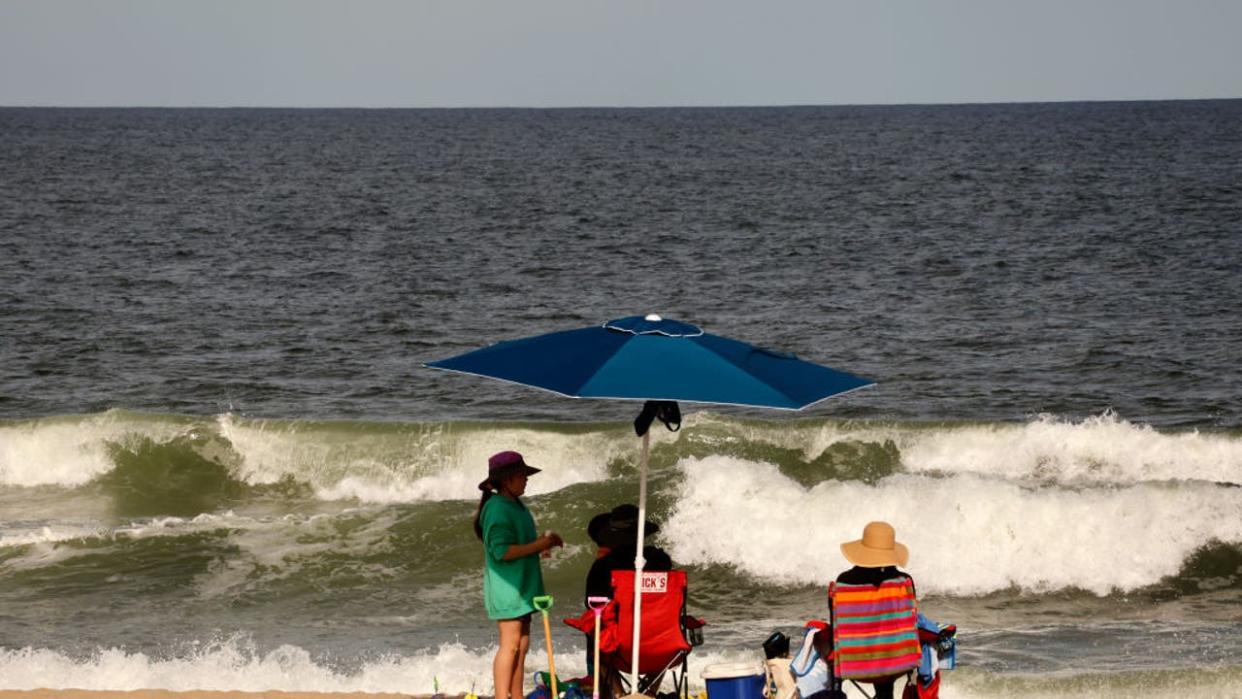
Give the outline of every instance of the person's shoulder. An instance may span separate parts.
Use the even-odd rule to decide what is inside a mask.
[[[602,557],[593,561],[588,570],[588,578],[604,575],[608,573],[612,569],[609,561],[607,557]]]
[[[836,578],[836,582],[846,584],[858,584],[864,582],[870,577],[866,574],[867,569],[855,566],[840,573]]]
[[[619,549],[614,548],[601,558],[597,559],[594,565],[599,565],[601,568],[620,569],[633,566],[634,556],[633,550]]]
[[[883,581],[899,578],[913,580],[910,575],[893,566],[880,568],[867,568],[855,566],[838,575],[835,581],[845,584],[878,584]]]
[[[486,519],[507,518],[516,510],[517,506],[516,502],[501,495],[492,495],[483,506],[481,513],[481,518]]]
[[[673,570],[673,563],[669,554],[659,547],[653,546],[644,546],[645,570],[660,571]]]
[[[913,581],[913,579],[910,574],[895,567],[886,570],[886,579],[905,579]]]

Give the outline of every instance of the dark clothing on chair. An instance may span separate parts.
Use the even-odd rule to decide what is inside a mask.
[[[877,568],[867,568],[856,566],[841,573],[837,578],[837,582],[848,584],[870,584],[878,587],[886,580],[897,578],[903,578],[910,579],[913,586],[913,580],[910,575],[893,566],[889,566]]]
[[[635,546],[631,545],[610,550],[607,554],[595,560],[589,570],[586,580],[584,602],[591,597],[603,597],[612,598],[614,593],[611,580],[612,572],[616,570],[634,570]],[[653,546],[644,546],[644,571],[669,571],[673,569],[671,558],[660,548]],[[587,636],[588,672],[595,676],[594,660],[592,651],[593,637],[589,632]],[[600,695],[605,699],[611,698],[611,687],[605,686]]]
[[[586,572],[586,592],[581,601],[585,604],[588,597],[612,597],[612,570],[633,570],[633,553],[636,547],[632,544],[613,549],[592,564],[590,570]],[[673,570],[673,560],[659,546],[642,546],[642,570],[659,571]],[[595,659],[593,655],[587,663],[593,678],[598,672],[602,680],[600,698],[605,699],[612,699],[612,680],[606,678],[616,671],[606,667],[601,670],[594,667]],[[586,635],[587,648],[594,642],[590,633]],[[652,679],[645,676],[643,680],[648,683]]]

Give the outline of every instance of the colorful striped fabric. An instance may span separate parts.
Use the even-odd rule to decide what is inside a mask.
[[[907,578],[894,578],[884,581],[881,585],[833,583],[829,587],[834,647],[833,664],[835,676],[842,679],[866,680],[883,678],[901,674],[919,665],[921,654],[917,630],[917,608],[912,582]]]

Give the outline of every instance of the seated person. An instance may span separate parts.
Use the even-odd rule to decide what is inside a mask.
[[[908,548],[896,541],[893,527],[885,522],[871,522],[865,526],[862,539],[841,544],[842,553],[854,567],[840,574],[829,589],[829,601],[836,638],[856,636],[857,642],[836,649],[833,661],[833,670],[836,680],[848,679],[871,683],[875,686],[875,699],[892,699],[895,681],[918,665],[921,655],[917,630],[917,605],[914,584],[911,576],[896,567],[908,563]],[[850,617],[873,616],[877,614],[885,615],[883,643],[875,634],[876,621],[861,629],[861,622],[851,622]]]
[[[638,508],[630,503],[616,506],[608,515],[607,526],[600,527],[597,542],[607,552],[593,563],[587,575],[584,599],[594,596],[612,597],[611,574],[614,570],[634,570],[637,530]],[[644,545],[643,553],[644,561],[643,571],[671,571],[674,565],[667,553],[658,547],[651,545]],[[659,531],[659,525],[647,520],[644,529],[644,538],[650,537]]]
[[[594,542],[597,547],[595,557],[597,559],[601,558],[608,554],[610,550],[603,538],[603,532],[608,526],[609,519],[611,513],[606,512],[595,515],[589,522],[587,528],[588,537]]]
[[[606,526],[597,526],[598,537],[592,533],[590,524],[587,532],[604,553],[595,560],[588,573],[585,587],[584,602],[591,597],[614,597],[611,580],[612,572],[617,570],[634,571],[637,539],[638,507],[632,504],[622,504],[607,513]],[[674,563],[665,551],[655,545],[643,545],[644,571],[671,571]],[[605,667],[604,680],[600,682],[600,696],[604,698],[619,696],[622,690],[619,673]],[[644,524],[644,539],[658,533],[659,527],[653,522],[647,520]],[[654,697],[659,683],[647,690]],[[587,670],[594,676],[593,657]],[[590,522],[596,525],[598,515]],[[588,646],[593,641],[588,637]]]

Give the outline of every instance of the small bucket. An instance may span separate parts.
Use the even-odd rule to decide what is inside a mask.
[[[712,664],[704,669],[701,676],[705,680],[708,699],[762,699],[766,682],[763,668],[758,663],[746,662]]]

